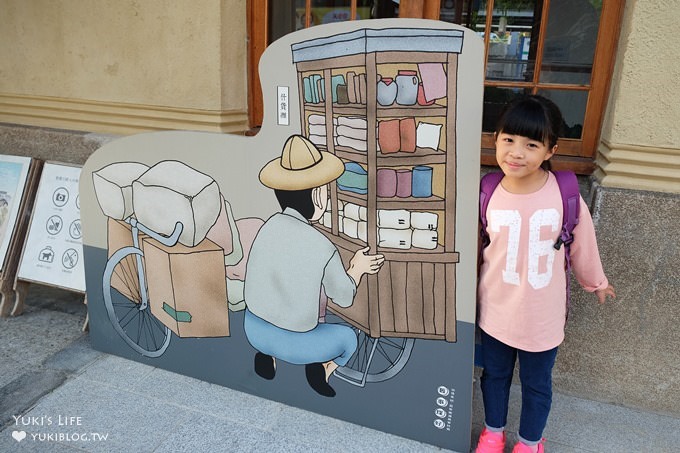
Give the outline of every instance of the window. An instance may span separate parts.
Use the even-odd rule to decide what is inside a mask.
[[[495,164],[493,137],[494,126],[502,107],[515,97],[524,94],[541,94],[553,100],[561,109],[565,117],[564,138],[560,140],[559,154],[554,161],[556,168],[569,168],[586,175],[594,171],[594,163],[614,60],[614,56],[624,0],[402,0],[398,2],[390,0],[251,0],[251,62],[256,62],[267,44],[289,32],[322,23],[354,19],[401,17],[434,18],[463,25],[477,32],[485,41],[486,63],[482,144],[482,164]],[[251,124],[256,125],[261,121],[262,109],[261,93],[251,64],[250,114]]]

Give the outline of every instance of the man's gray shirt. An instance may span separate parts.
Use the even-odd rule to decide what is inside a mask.
[[[328,297],[339,306],[346,307],[351,306],[356,290],[356,286],[352,278],[346,273],[336,247],[328,238],[314,228],[303,216],[293,209],[288,208],[282,213],[278,213],[269,218],[259,231],[252,246],[248,260],[245,283],[245,301],[248,308],[253,314],[270,323],[288,330],[302,332],[311,330],[318,325],[320,293],[322,283]]]

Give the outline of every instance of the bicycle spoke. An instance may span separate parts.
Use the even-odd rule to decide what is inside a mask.
[[[138,323],[138,327],[136,343],[139,345],[141,337],[142,329],[142,324],[141,320]],[[141,314],[140,313],[140,317],[141,319]]]
[[[377,350],[391,365],[393,359],[388,354],[385,350],[382,344],[378,344],[376,351]]]
[[[151,334],[149,321],[148,319],[149,315],[146,311],[143,317],[144,323],[144,336],[146,340],[147,349],[151,350],[150,349],[151,343],[150,338]]]
[[[135,318],[135,313],[139,314],[138,313],[138,309],[135,305],[134,307],[130,308],[126,314],[121,318],[120,319],[119,323],[123,329]],[[128,321],[123,324],[123,321],[126,319],[131,312],[133,315]]]
[[[403,349],[403,339],[401,343],[398,343],[388,337],[381,337],[381,344],[391,346],[397,349]]]
[[[121,265],[114,269],[114,274],[120,281],[124,287],[131,296],[137,300],[142,300],[137,296],[139,296],[139,292],[137,288],[136,276],[134,277],[122,267],[122,262]]]
[[[149,334],[152,340],[154,346],[154,350],[158,350],[158,345],[153,331],[154,325],[153,327],[153,322],[151,321],[152,317],[152,315],[148,314],[147,317],[147,322]]]
[[[152,320],[154,325],[156,326],[163,336],[165,336],[167,327],[162,324],[155,316],[150,316],[151,321]]]

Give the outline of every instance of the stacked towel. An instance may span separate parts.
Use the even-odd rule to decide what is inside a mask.
[[[316,114],[312,114],[307,118],[308,126],[309,140],[314,144],[320,146],[327,146],[326,130],[326,119],[324,115]]]
[[[355,117],[347,117],[341,116],[336,118],[337,124],[334,129],[335,141],[338,146],[348,147],[358,151],[367,152],[367,122],[365,118]]]
[[[367,172],[360,164],[353,162],[345,163],[345,171],[337,180],[337,186],[342,190],[360,194],[367,194]]]

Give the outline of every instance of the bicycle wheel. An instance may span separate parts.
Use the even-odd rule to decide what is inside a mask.
[[[364,332],[348,323],[342,321],[341,323],[352,327],[356,331],[358,343],[357,350],[346,365],[338,368],[333,374],[354,385],[363,387],[367,383],[381,382],[390,379],[400,372],[409,360],[415,340],[411,338],[396,338],[388,337],[372,338]]]
[[[155,318],[150,311],[150,305],[142,303],[141,291],[137,269],[137,256],[143,256],[143,252],[138,248],[129,246],[116,251],[107,262],[103,277],[103,296],[109,318],[114,328],[127,344],[133,349],[142,355],[148,357],[158,357],[163,354],[167,347],[171,338],[170,329]]]

